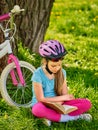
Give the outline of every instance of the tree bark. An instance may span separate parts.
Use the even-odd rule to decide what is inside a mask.
[[[2,71],[5,67],[7,63],[7,55],[4,56],[4,57],[0,59],[0,76],[2,72]],[[6,2],[3,0],[1,0],[0,3],[0,15],[3,13],[1,12],[5,12]],[[0,45],[3,41],[4,43],[4,35],[1,29],[0,30]],[[4,22],[3,24],[5,24]]]
[[[43,41],[45,34],[47,28],[49,24],[49,20],[50,14],[53,4],[54,0],[25,0],[26,1],[22,0],[10,0],[10,2],[6,0],[8,5],[9,10],[10,9],[14,8],[12,7],[17,4],[21,6],[20,7],[25,9],[25,12],[20,15],[16,17],[16,21],[18,32],[18,36],[20,36],[20,40],[22,41],[23,45],[27,47],[34,52],[38,52],[38,48],[42,41]]]

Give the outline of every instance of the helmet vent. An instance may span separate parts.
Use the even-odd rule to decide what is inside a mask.
[[[56,52],[59,52],[59,49],[57,45],[55,45],[56,49]]]
[[[45,48],[44,51],[48,52]]]
[[[49,45],[49,48],[55,52],[55,50],[51,47]]]

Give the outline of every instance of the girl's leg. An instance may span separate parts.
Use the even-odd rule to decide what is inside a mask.
[[[45,118],[52,121],[57,122],[66,122],[79,119],[79,115],[74,115],[76,116],[72,115],[63,115],[58,113],[54,110],[45,106],[43,103],[40,102],[36,104],[32,107],[32,114],[33,114],[37,117],[41,118]]]
[[[68,114],[71,116],[76,116],[81,114],[87,111],[91,108],[91,104],[90,100],[86,99],[73,99],[75,100],[65,101],[64,104],[69,105],[75,106],[79,108],[78,109]]]
[[[37,117],[41,118],[45,118],[52,121],[57,122],[60,120],[61,116],[62,115],[58,113],[54,110],[50,108],[49,108],[42,103],[40,102],[38,103],[36,103],[32,108],[32,114],[33,114]]]

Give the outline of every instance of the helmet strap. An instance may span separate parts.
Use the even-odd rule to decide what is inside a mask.
[[[51,74],[54,73],[50,71],[48,67],[48,63],[47,62],[45,69],[49,72],[47,73]]]

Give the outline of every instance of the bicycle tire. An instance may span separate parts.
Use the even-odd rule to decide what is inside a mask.
[[[1,94],[4,99],[9,105],[19,107],[31,107],[32,103],[32,84],[31,77],[35,69],[34,66],[33,66],[27,62],[23,61],[19,61],[20,66],[22,71],[23,76],[25,80],[26,84],[25,86],[18,85],[18,86],[13,85],[12,81],[11,80],[10,71],[14,69],[16,77],[17,77],[17,81],[18,79],[18,78],[15,64],[13,63],[10,64],[6,66],[1,75],[1,86],[0,84],[1,90]]]

